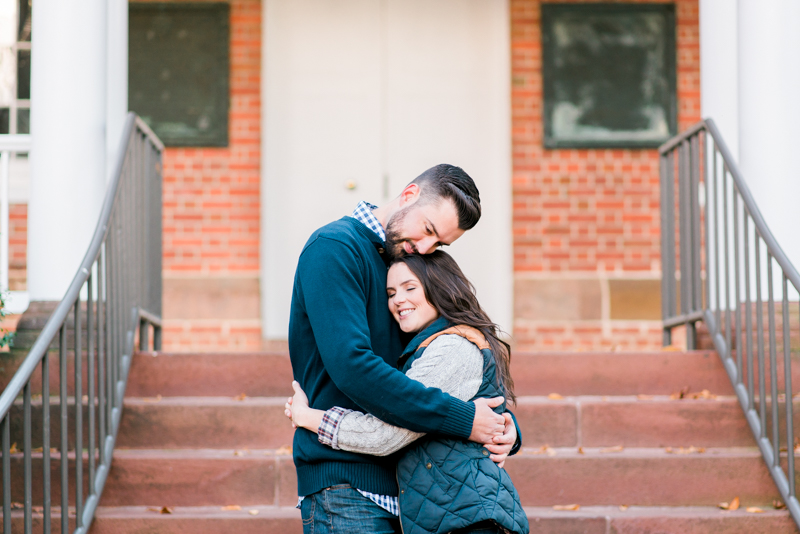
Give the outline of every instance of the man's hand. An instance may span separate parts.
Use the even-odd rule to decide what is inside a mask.
[[[516,427],[510,414],[506,412],[502,414],[505,419],[505,429],[503,435],[493,437],[492,442],[483,444],[491,453],[490,458],[502,468],[508,455],[516,442],[517,436]]]
[[[476,407],[472,430],[470,435],[469,440],[479,443],[494,443],[494,437],[502,437],[505,427],[505,418],[501,415],[496,413],[491,409],[502,404],[504,400],[503,396],[490,399],[484,398],[478,398],[473,401]]]

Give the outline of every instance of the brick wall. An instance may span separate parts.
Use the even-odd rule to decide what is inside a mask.
[[[658,155],[656,149],[628,150],[544,149],[543,140],[540,0],[511,0],[513,195],[513,230],[516,304],[514,335],[518,349],[609,349],[627,350],[660,347],[660,290]],[[676,0],[678,126],[680,131],[700,119],[699,25],[697,0]]]
[[[229,146],[222,148],[167,148],[164,155],[164,201],[163,212],[165,349],[212,350],[216,349],[251,350],[261,348],[259,311],[260,143],[261,9],[260,0],[231,0],[230,5],[230,87]]]
[[[9,290],[25,290],[26,286],[27,273],[26,269],[27,263],[27,204],[10,204],[9,209]]]

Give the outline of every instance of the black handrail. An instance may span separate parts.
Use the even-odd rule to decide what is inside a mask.
[[[705,119],[660,147],[661,203],[662,313],[665,345],[671,344],[673,327],[685,326],[688,349],[695,348],[698,340],[697,322],[703,322],[731,380],[734,390],[780,494],[796,523],[800,526],[800,504],[796,496],[794,451],[799,448],[793,429],[792,335],[800,324],[790,309],[800,310],[800,276],[770,231],[751,193],[712,119]],[[776,311],[775,300],[781,300],[780,310]]]
[[[60,517],[62,534],[69,532],[71,521],[75,533],[84,534],[88,531],[108,475],[121,418],[122,404],[134,343],[135,330],[139,328],[141,350],[147,349],[149,327],[154,329],[154,349],[160,349],[161,311],[161,159],[164,146],[142,120],[130,113],[127,117],[118,158],[108,187],[97,226],[86,254],[64,297],[52,314],[27,355],[0,397],[2,456],[3,532],[12,533],[12,493],[19,495],[19,487],[12,487],[12,459],[16,468],[21,459],[24,480],[21,495],[23,500],[24,532],[30,532],[33,518],[33,459],[41,460],[42,491],[41,513],[44,532],[51,532],[51,461],[60,464]],[[32,380],[36,369],[41,369],[41,452],[34,451],[32,441]],[[11,451],[12,407],[19,404],[20,393],[23,415],[21,452]],[[50,442],[51,425],[50,404],[58,405],[60,424],[59,450],[51,457]],[[58,346],[58,403],[50,396],[50,346]],[[70,441],[70,404],[74,409],[73,420],[74,438]],[[88,468],[88,488],[83,488],[84,460]],[[88,437],[83,441],[84,410],[87,415]],[[70,484],[69,462],[74,462],[74,475]],[[69,384],[68,369],[72,365],[73,384]],[[74,519],[70,519],[70,499],[74,505]]]

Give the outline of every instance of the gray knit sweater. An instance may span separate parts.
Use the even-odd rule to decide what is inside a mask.
[[[467,401],[473,398],[480,388],[483,377],[483,357],[478,347],[460,335],[442,335],[432,341],[421,357],[414,361],[406,375],[428,387],[438,388],[456,398]],[[355,411],[351,411],[345,414],[337,428],[337,434],[333,439],[334,448],[371,455],[384,456],[397,451],[424,435],[391,425],[371,415]]]

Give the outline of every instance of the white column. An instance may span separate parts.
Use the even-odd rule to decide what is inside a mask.
[[[800,166],[796,157],[800,146],[800,63],[796,55],[800,49],[800,3],[796,0],[738,0],[739,66],[739,144],[740,168],[770,229],[795,266],[800,266],[800,235],[797,203],[800,199]]]
[[[107,152],[106,165],[108,178],[113,170],[118,154],[123,127],[128,108],[128,31],[129,27],[128,14],[128,0],[108,0],[107,95],[107,137],[106,142]]]
[[[712,118],[718,127],[729,149],[738,161],[739,147],[738,73],[737,10],[732,8],[731,0],[700,0],[699,8],[700,12],[701,112],[703,118]]]
[[[31,131],[32,137],[30,191],[28,229],[28,284],[31,300],[54,301],[62,298],[86,251],[96,224],[105,189],[106,113],[106,71],[107,13],[105,0],[84,0],[80,2],[65,2],[61,0],[37,0],[33,2],[32,81]]]

